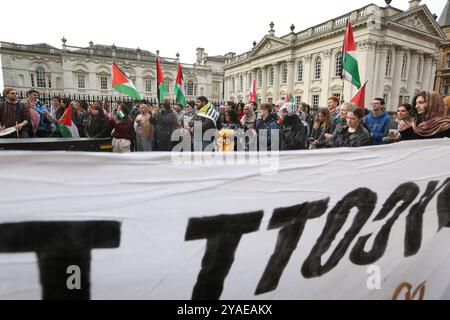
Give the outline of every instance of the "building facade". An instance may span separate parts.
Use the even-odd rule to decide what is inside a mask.
[[[61,50],[44,43],[40,44],[28,45],[0,42],[0,54],[4,86],[11,86],[20,91],[26,91],[31,88],[36,88],[41,92],[48,95],[85,95],[123,97],[123,95],[112,88],[112,64],[113,60],[132,80],[143,97],[150,99],[156,99],[157,94],[156,73],[156,55],[146,50],[123,48],[114,46],[95,45],[91,42],[87,48],[69,46],[63,37]],[[193,64],[182,64],[187,99],[193,99],[199,95],[204,95],[213,100],[223,100],[223,67],[225,58],[221,56],[208,57],[203,48],[197,48],[197,61]],[[165,80],[169,91],[169,98],[173,97],[174,84],[176,79],[179,57],[173,59],[161,57],[161,62]]]
[[[301,101],[308,102],[314,107],[325,106],[329,96],[334,95],[347,101],[351,99],[358,89],[350,83],[342,81],[340,77],[342,66],[342,48],[347,19],[351,20],[354,31],[361,81],[368,80],[366,91],[366,106],[374,97],[384,97],[387,103],[387,110],[395,110],[399,103],[411,101],[413,96],[420,91],[433,89],[437,64],[437,54],[440,47],[445,41],[445,36],[429,9],[417,0],[410,0],[410,9],[403,11],[390,6],[382,7],[372,4],[318,25],[299,32],[294,32],[295,26],[291,25],[291,32],[285,36],[277,37],[271,23],[269,33],[258,43],[254,42],[252,50],[240,55],[229,53],[225,55],[226,59],[224,70],[225,82],[225,100],[246,101],[249,97],[247,92],[252,79],[256,79],[257,95],[259,101],[275,103],[283,99],[290,93],[294,94],[297,104]]]
[[[435,89],[443,95],[450,96],[450,0],[447,0],[446,5],[438,21],[439,25],[446,36],[447,41],[443,44],[439,53],[437,69]]]

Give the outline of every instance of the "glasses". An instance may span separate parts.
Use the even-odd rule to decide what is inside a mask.
[[[16,92],[11,92],[8,94],[17,95],[19,94]]]

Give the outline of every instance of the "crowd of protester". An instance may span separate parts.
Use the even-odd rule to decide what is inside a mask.
[[[399,106],[396,113],[387,114],[385,101],[381,98],[376,98],[364,110],[351,103],[341,103],[336,97],[330,97],[327,102],[327,106],[312,111],[309,105],[303,102],[298,105],[281,102],[277,104],[251,102],[250,104],[228,102],[220,106],[212,106],[206,97],[200,97],[195,101],[189,101],[186,105],[178,104],[172,106],[170,100],[165,100],[159,105],[146,102],[126,103],[119,101],[111,106],[105,102],[88,103],[84,101],[71,101],[54,96],[49,106],[39,101],[39,92],[34,89],[28,90],[26,99],[19,100],[17,92],[14,88],[5,88],[0,103],[0,138],[34,138],[63,137],[58,123],[70,105],[72,110],[71,119],[77,128],[80,138],[105,138],[112,137],[113,152],[128,152],[171,151],[181,139],[172,139],[173,133],[177,130],[190,137],[194,137],[197,122],[202,134],[211,129],[217,132],[202,141],[201,150],[207,150],[208,145],[214,144],[213,150],[226,152],[237,151],[268,150],[293,150],[368,146],[394,143],[405,140],[428,139],[450,137],[450,97],[443,97],[434,91],[422,92],[415,96],[411,104],[406,103]],[[3,131],[14,127],[14,132]]]

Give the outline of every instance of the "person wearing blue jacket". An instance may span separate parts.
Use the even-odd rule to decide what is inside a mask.
[[[364,119],[364,126],[370,131],[371,137],[371,145],[382,145],[382,139],[385,135],[386,129],[390,126],[391,122],[391,118],[385,111],[385,103],[384,99],[380,98],[375,98],[372,104],[372,111]]]

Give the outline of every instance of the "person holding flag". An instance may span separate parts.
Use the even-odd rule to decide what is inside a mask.
[[[73,120],[73,115],[75,112],[72,101],[70,102],[63,115],[60,119],[55,122],[60,134],[63,138],[80,138],[79,134],[78,129]]]

